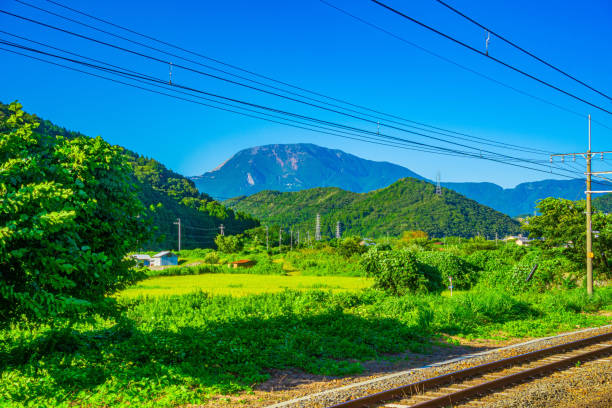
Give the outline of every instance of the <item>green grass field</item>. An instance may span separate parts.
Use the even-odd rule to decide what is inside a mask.
[[[371,278],[336,276],[299,276],[239,274],[203,274],[199,275],[169,276],[149,278],[118,294],[119,297],[155,296],[166,295],[180,295],[199,291],[203,291],[215,295],[224,295],[243,296],[251,294],[272,293],[282,291],[286,289],[301,290],[309,290],[313,289],[330,290],[334,292],[349,291],[355,291],[366,288],[371,287],[373,282]]]

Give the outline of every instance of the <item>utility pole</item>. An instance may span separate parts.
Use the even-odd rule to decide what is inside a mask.
[[[269,249],[269,228],[270,227],[266,226],[266,248],[268,252]]]
[[[592,179],[592,175],[605,174],[612,174],[612,171],[592,172],[592,157],[596,155],[601,155],[602,161],[605,154],[612,154],[612,151],[591,152],[591,116],[588,114],[588,152],[578,153],[554,154],[550,156],[550,162],[553,163],[553,157],[560,157],[564,161],[565,156],[572,156],[575,161],[576,156],[584,157],[586,161],[586,200],[586,254],[587,292],[589,296],[593,294],[593,260],[594,256],[592,248],[592,207],[591,202],[592,194],[597,193],[611,193],[612,190],[602,190],[596,191],[591,189]]]
[[[225,228],[223,224],[221,224],[219,228],[220,230],[220,235],[223,236],[224,236],[224,230]]]
[[[178,250],[180,253],[181,249],[181,223],[180,218],[177,218],[177,221],[173,223],[176,225],[178,225]]]
[[[315,240],[319,241],[320,239],[321,241],[320,223],[320,215],[321,214],[317,213],[316,218],[315,236]]]

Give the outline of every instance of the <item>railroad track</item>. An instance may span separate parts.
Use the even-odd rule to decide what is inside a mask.
[[[555,371],[579,365],[584,362],[612,355],[612,332],[602,334],[518,355],[437,376],[334,405],[329,408],[353,408],[372,407],[403,408],[448,407],[471,401],[485,395],[501,392],[509,386],[529,381]]]

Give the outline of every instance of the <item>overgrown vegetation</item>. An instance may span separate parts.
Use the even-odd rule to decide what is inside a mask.
[[[362,366],[360,362],[410,350],[427,351],[429,337],[439,332],[470,337],[488,337],[543,336],[557,331],[602,324],[609,321],[607,317],[585,314],[612,304],[612,291],[608,288],[599,290],[596,296],[589,300],[579,290],[554,292],[536,296],[508,295],[497,290],[482,290],[460,294],[451,298],[432,295],[394,297],[379,291],[334,294],[318,291],[290,292],[242,297],[213,296],[201,293],[170,297],[125,299],[122,303],[124,310],[122,317],[91,316],[76,325],[55,327],[22,323],[0,332],[1,393],[0,404],[18,406],[27,405],[65,407],[72,405],[166,407],[204,403],[213,395],[248,390],[250,386],[268,378],[270,369],[298,368],[307,372],[336,376],[361,372]]]
[[[605,283],[611,278],[612,216],[596,212],[592,222],[597,231],[594,247],[596,287],[593,297],[584,296],[584,203],[550,199],[539,202],[540,215],[526,218],[523,227],[533,239],[528,247],[484,238],[503,231],[518,231],[518,224],[449,192],[437,198],[428,183],[403,180],[384,190],[354,196],[336,189],[315,189],[271,203],[267,210],[280,221],[292,216],[298,224],[289,232],[271,224],[267,230],[252,219],[226,209],[195,190],[187,180],[157,164],[104,142],[60,129],[21,112],[15,104],[0,125],[0,406],[174,407],[205,403],[219,394],[242,392],[269,377],[272,370],[298,369],[310,373],[339,376],[362,372],[364,360],[401,356],[407,350],[427,352],[434,338],[498,338],[533,337],[611,322],[612,288]],[[162,203],[149,210],[154,223],[162,215],[169,226],[178,213],[185,228],[189,217],[212,230],[206,243],[211,245],[221,219],[228,235],[215,237],[216,248],[180,250],[180,266],[145,270],[132,269],[127,252],[147,246],[148,222],[142,203]],[[329,220],[340,219],[352,234],[360,221],[368,234],[382,235],[381,224],[397,232],[398,238],[379,238],[376,242],[346,233],[343,239],[329,239]],[[324,240],[316,241],[301,229],[325,201],[334,208],[325,218]],[[432,238],[453,230],[464,237]],[[248,269],[230,267],[237,260],[247,260]],[[427,232],[414,228],[419,225],[433,225]],[[455,290],[452,296],[445,289],[452,281]],[[429,216],[418,208],[426,203]]]

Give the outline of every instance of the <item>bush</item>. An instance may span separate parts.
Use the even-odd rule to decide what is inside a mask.
[[[209,264],[218,264],[220,259],[218,253],[215,251],[207,253],[206,254],[203,258],[203,262]]]
[[[355,236],[351,237],[348,237],[341,240],[338,245],[338,253],[346,258],[349,258],[354,255],[358,255],[362,254],[367,251],[367,248],[361,244],[362,238]]]
[[[431,284],[426,277],[423,269],[419,267],[416,257],[413,252],[407,250],[387,251],[379,251],[375,248],[372,248],[362,256],[362,264],[368,274],[374,278],[375,282],[375,287],[382,289],[394,295],[401,295],[412,292],[426,292]]]
[[[442,284],[446,286],[449,282],[449,277],[452,277],[453,285],[456,289],[468,289],[477,282],[479,275],[478,269],[473,265],[469,263],[457,256],[446,252],[421,251],[416,253],[418,261],[435,269],[442,279]]]
[[[121,149],[110,145],[100,138],[76,137],[72,139],[46,137],[34,133],[38,123],[25,121],[20,104],[10,104],[11,115],[4,123],[0,123],[0,160],[0,321],[21,314],[43,318],[83,307],[95,302],[135,281],[139,275],[132,267],[133,261],[126,258],[126,254],[150,237],[143,207],[136,194],[129,167]]]
[[[227,235],[229,236],[218,235],[215,239],[215,243],[219,251],[229,254],[234,253],[240,252],[243,248],[244,244],[241,235]]]

